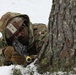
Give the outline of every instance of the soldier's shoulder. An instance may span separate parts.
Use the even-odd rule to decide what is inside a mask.
[[[44,33],[42,32],[47,32],[47,25],[42,23],[37,23],[33,24],[33,30],[36,31],[41,32]]]
[[[48,31],[47,28],[48,27],[44,24],[40,23],[38,24],[33,24],[34,35],[34,39],[36,44],[36,48],[39,49],[42,47],[43,44]],[[41,50],[37,50],[39,51]]]

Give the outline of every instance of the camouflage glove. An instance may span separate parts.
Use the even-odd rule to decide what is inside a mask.
[[[37,55],[26,56],[26,58],[23,57],[25,56],[21,56],[18,52],[15,51],[13,46],[7,46],[3,53],[5,57],[5,61],[4,64],[7,65],[12,63],[13,64],[21,64],[19,65],[23,64],[24,66],[25,61],[27,62],[25,63],[30,63],[34,61],[37,57]],[[27,61],[29,61],[29,57],[31,59],[30,62],[28,62]]]
[[[24,64],[25,58],[18,53],[19,52],[14,52],[12,55],[11,59],[9,60],[12,61],[13,64]]]
[[[7,46],[3,51],[3,55],[5,56],[5,60],[8,61],[10,61],[11,58],[13,53],[14,53],[14,49],[13,46]]]
[[[12,62],[14,64],[23,64],[24,62],[24,57],[22,57],[19,53],[15,51],[13,46],[7,46],[3,53],[5,57],[5,62],[3,63],[5,63],[9,62],[7,63]]]
[[[13,51],[14,53],[14,48],[11,46],[7,46],[2,52],[2,53],[4,56],[4,60],[2,60],[2,61],[4,65],[9,65],[13,63],[10,61],[10,60],[12,56]]]

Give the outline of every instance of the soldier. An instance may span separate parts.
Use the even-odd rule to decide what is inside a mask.
[[[0,28],[2,29],[0,29],[3,35],[3,39],[6,44],[5,48],[2,50],[3,56],[4,54],[5,59],[3,63],[5,64],[3,65],[17,64],[21,64],[19,65],[23,64],[26,65],[32,62],[37,56],[44,42],[46,34],[47,34],[47,27],[43,24],[38,24],[40,25],[36,24],[32,24],[29,19],[28,15],[23,15],[19,13],[14,13],[8,12],[2,16],[0,22]]]

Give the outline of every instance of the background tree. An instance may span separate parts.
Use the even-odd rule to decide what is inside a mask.
[[[51,69],[52,68],[56,69],[54,68],[56,67],[61,68],[65,68],[73,66],[75,66],[76,58],[76,0],[53,0],[53,3],[49,18],[48,29],[48,34],[45,41],[44,45],[43,45],[39,55],[38,59],[36,63],[39,64],[38,67],[39,70],[40,68],[40,71],[44,71],[42,70],[46,71]]]

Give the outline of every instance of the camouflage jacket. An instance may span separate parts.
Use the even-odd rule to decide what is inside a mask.
[[[28,16],[29,24],[29,37],[30,35],[29,40],[29,48],[31,44],[32,45],[34,41],[36,45],[36,49],[39,51],[43,44],[46,36],[47,34],[47,28],[45,24],[32,24],[29,19],[29,18]],[[13,17],[21,15],[20,13],[14,13],[8,12],[2,16],[0,22],[0,32],[1,32],[3,36],[1,40],[0,39],[2,47],[7,47],[8,46],[5,35],[5,29],[7,25],[7,22]],[[22,16],[26,16],[28,15],[24,15]]]

